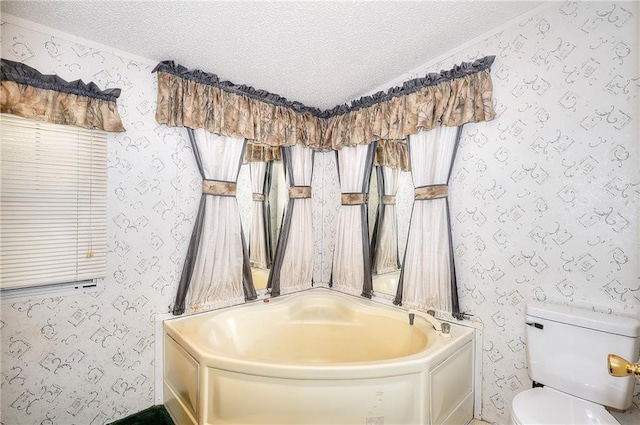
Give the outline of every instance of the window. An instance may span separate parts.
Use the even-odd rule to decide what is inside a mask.
[[[105,132],[64,125],[58,125],[2,114],[0,118],[0,138],[1,142],[0,161],[0,286],[3,296],[36,287],[79,287],[95,285],[97,279],[104,277],[106,272],[106,178],[107,137]]]

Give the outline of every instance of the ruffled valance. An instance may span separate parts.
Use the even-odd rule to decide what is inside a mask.
[[[44,75],[35,69],[24,64],[5,59],[1,59],[1,79],[0,104],[2,113],[8,113],[31,119],[49,122],[54,124],[73,125],[90,129],[96,129],[112,132],[125,132],[117,108],[116,101],[120,94],[120,89],[100,90],[94,82],[87,84],[80,80],[68,82],[55,75]]]
[[[258,162],[262,162],[281,161],[281,148],[277,146],[275,147],[271,146],[267,146],[258,144],[253,141],[248,141],[245,149],[243,161],[245,163]]]
[[[450,70],[407,81],[401,86],[353,101],[350,105],[341,105],[329,110],[321,111],[267,92],[221,80],[215,75],[196,70],[191,71],[170,61],[161,62],[154,70],[158,75],[158,102],[156,118],[159,123],[192,128],[203,128],[212,133],[255,140],[257,144],[275,147],[299,144],[322,151],[338,150],[345,146],[355,146],[381,140],[396,140],[390,144],[383,143],[384,157],[392,163],[401,164],[399,168],[409,167],[404,144],[396,142],[422,130],[430,130],[440,125],[457,126],[471,122],[487,121],[494,118],[490,69],[495,57],[489,56],[470,63],[464,63]],[[402,155],[398,159],[392,155]]]
[[[384,166],[395,169],[399,169],[403,171],[410,171],[410,166],[406,139],[396,140],[381,139],[377,141],[374,161],[374,165],[379,166]]]
[[[208,74],[201,71],[189,71],[169,60],[161,63],[153,70],[158,72],[158,94],[156,116],[158,123],[195,129],[202,128],[209,132],[225,136],[255,140],[260,144],[278,147],[299,144],[319,149],[320,145],[323,120],[314,115],[320,112],[299,103],[290,102],[279,96],[245,86],[238,86],[228,82],[220,82],[215,74]]]
[[[488,57],[473,63],[466,63],[448,71],[407,82],[400,88],[391,89],[388,93],[361,99],[353,103],[350,111],[328,118],[323,134],[323,146],[338,149],[344,146],[353,146],[381,139],[403,139],[422,130],[430,130],[440,125],[451,126],[458,126],[471,122],[489,121],[495,117],[492,99],[492,84],[489,69],[494,57]]]

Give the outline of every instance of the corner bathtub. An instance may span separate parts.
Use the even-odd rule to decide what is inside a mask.
[[[272,299],[166,321],[164,325],[164,404],[177,424],[357,424],[361,425],[406,424],[466,424],[473,418],[473,329],[452,324],[450,337],[439,335],[425,319],[416,316],[414,325],[410,327],[407,311],[321,288]]]

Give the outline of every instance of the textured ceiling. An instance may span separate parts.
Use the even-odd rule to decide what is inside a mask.
[[[465,43],[538,6],[541,2],[450,1],[338,2],[284,2],[276,1],[254,2],[204,1],[4,1],[0,3],[1,11],[156,61],[172,60],[191,69],[201,69],[238,84],[245,84],[279,94],[289,99],[324,109],[347,102],[380,85]],[[497,52],[479,52],[488,56]]]

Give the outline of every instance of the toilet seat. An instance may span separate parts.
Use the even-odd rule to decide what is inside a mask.
[[[520,393],[515,396],[512,403],[512,422],[517,425],[537,424],[542,425],[574,424],[587,425],[619,425],[618,421],[602,406],[558,391],[547,387],[542,388],[538,387]]]

